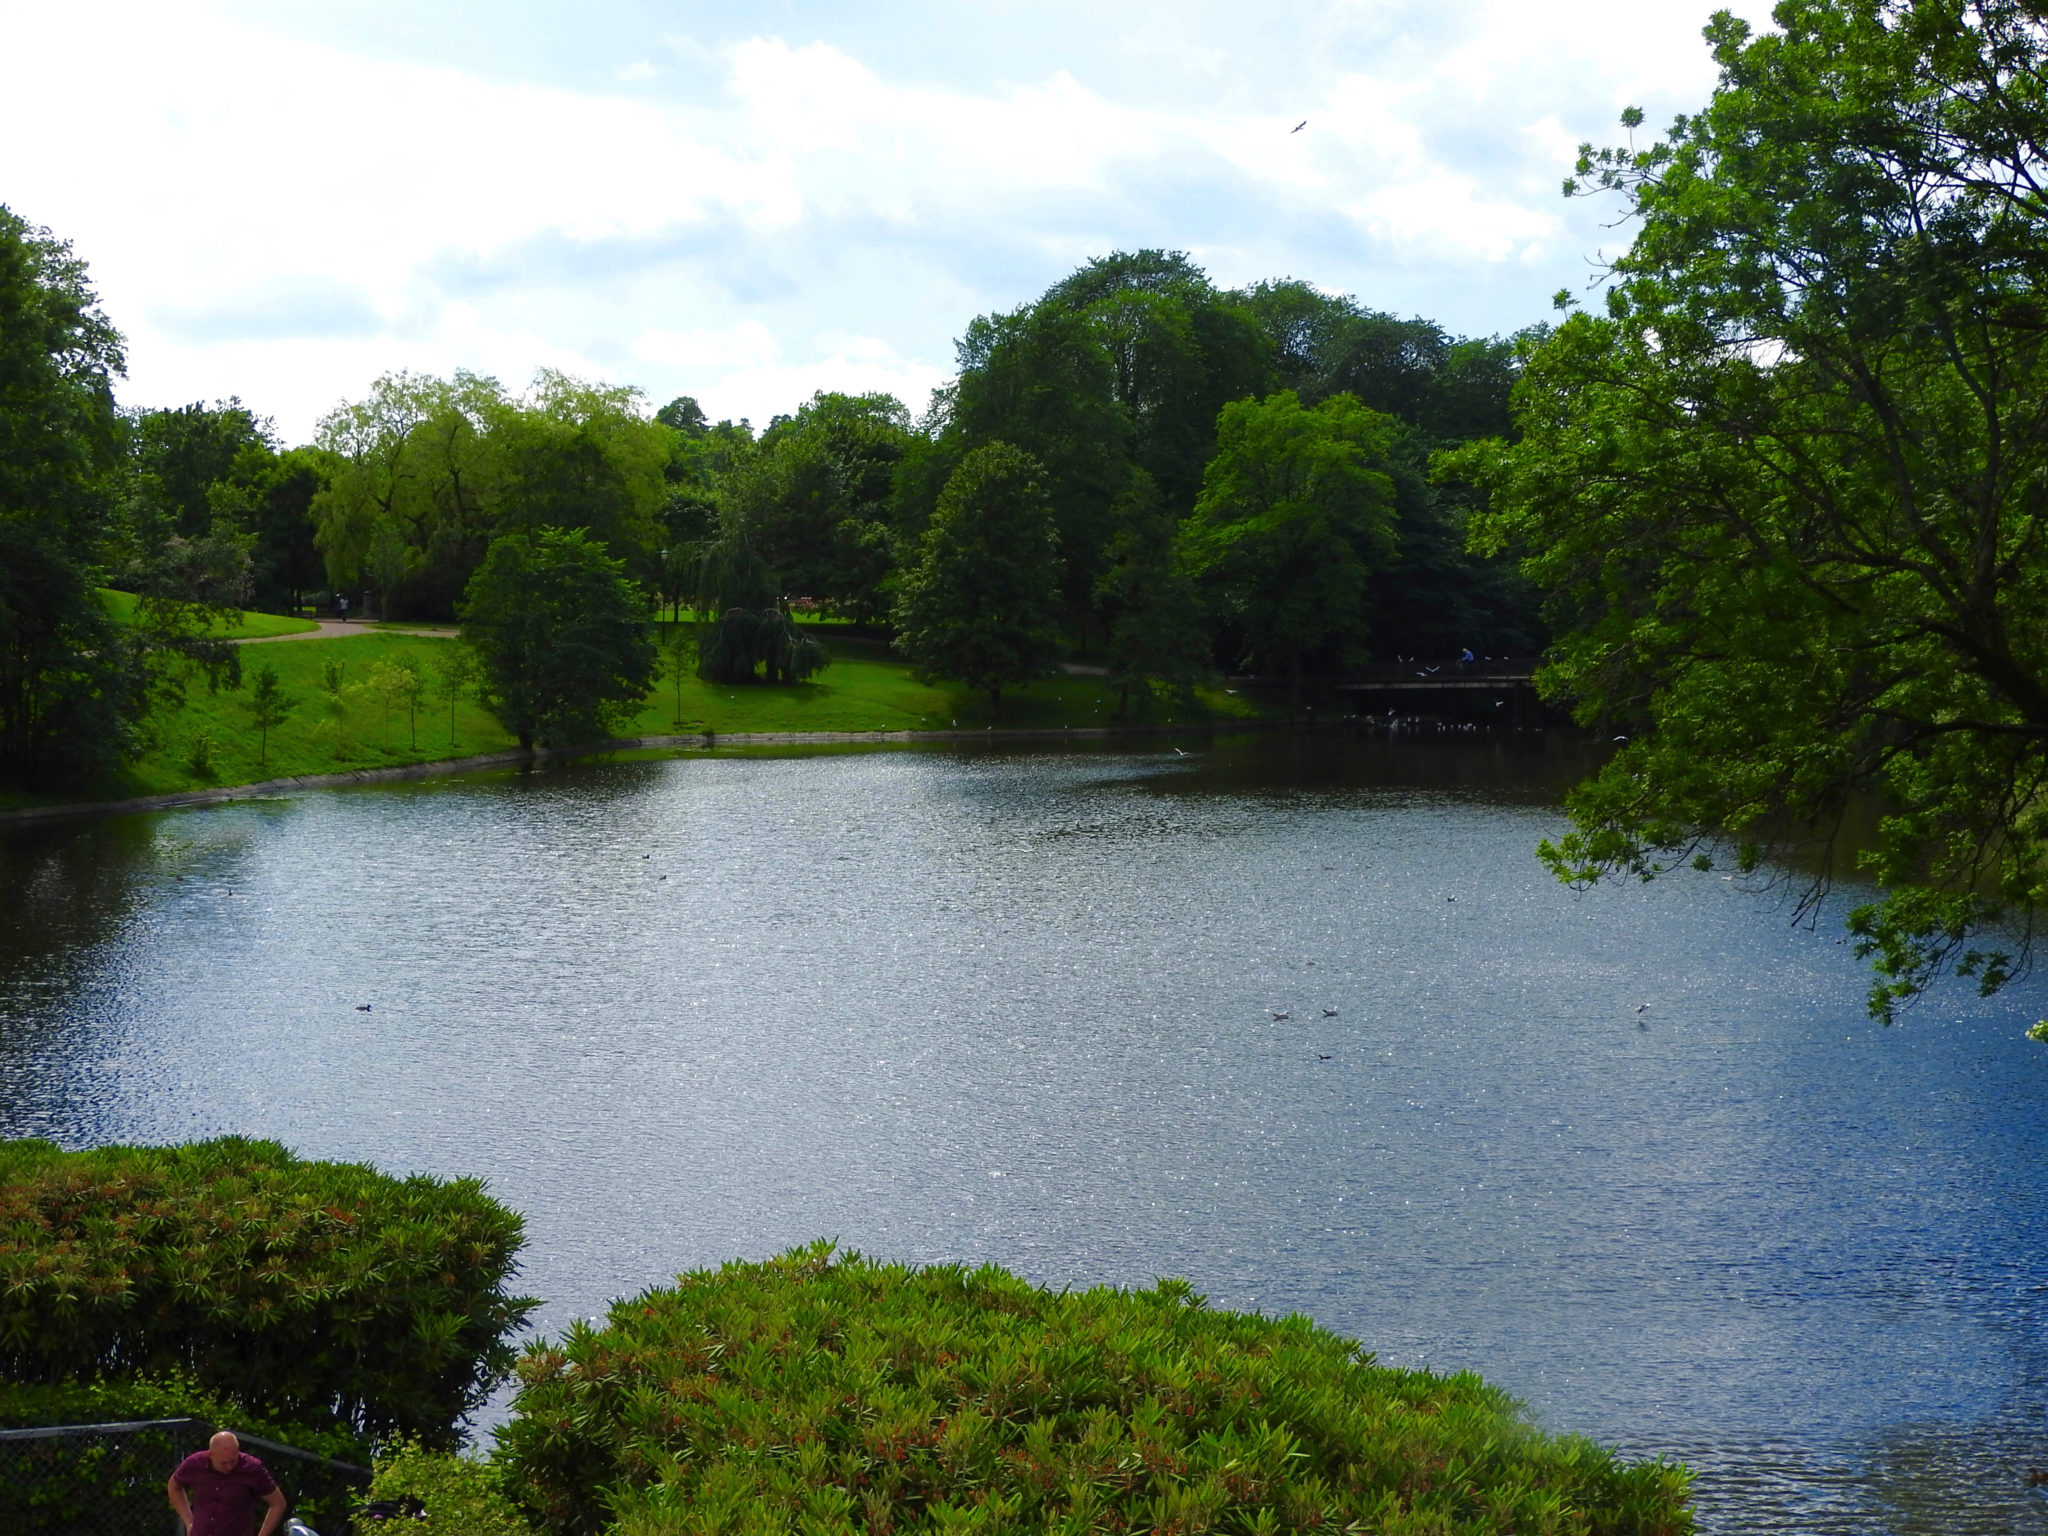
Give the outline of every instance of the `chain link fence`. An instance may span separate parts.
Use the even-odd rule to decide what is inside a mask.
[[[199,1419],[181,1418],[123,1423],[0,1430],[0,1529],[7,1536],[181,1536],[181,1527],[167,1500],[165,1484],[182,1458],[205,1447],[216,1426]],[[262,1460],[288,1498],[287,1512],[325,1536],[348,1536],[352,1495],[368,1490],[371,1471],[237,1431],[244,1449]]]

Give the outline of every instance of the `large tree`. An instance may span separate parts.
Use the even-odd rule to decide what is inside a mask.
[[[121,339],[98,307],[84,267],[67,245],[0,205],[0,783],[30,786],[75,782],[117,762],[130,745],[146,699],[136,649],[110,619],[95,590],[114,547],[114,508],[121,445],[110,381],[123,370]]]
[[[1871,1004],[1883,1016],[1950,965],[1992,991],[2016,974],[2048,881],[2048,548],[2048,238],[2048,36],[2037,8],[2000,0],[1784,0],[1767,36],[1722,13],[1706,30],[1722,75],[1710,105],[1646,148],[1583,153],[1576,185],[1618,191],[1638,225],[1632,246],[1609,273],[1604,314],[1576,314],[1530,356],[1516,402],[1522,441],[1464,452],[1451,465],[1491,489],[1482,541],[1524,551],[1564,630],[1544,678],[1549,692],[1631,741],[1570,803],[1574,830],[1544,852],[1561,875],[1586,880],[1732,859],[1743,868],[1809,843],[1815,900],[1833,872],[1858,865],[1882,890],[1848,919],[1880,973]],[[1850,843],[1850,815],[1866,795],[1884,808],[1874,847]]]
[[[1290,708],[1299,702],[1304,658],[1324,647],[1354,653],[1362,645],[1368,620],[1367,585],[1371,572],[1393,557],[1396,489],[1391,469],[1400,423],[1341,393],[1308,410],[1290,390],[1225,407],[1218,422],[1218,446],[1186,530],[1189,567],[1242,638],[1242,660],[1281,670],[1288,676]]]
[[[896,612],[897,643],[924,676],[957,680],[986,693],[997,710],[1005,687],[1049,672],[1056,656],[1058,537],[1039,462],[1016,446],[996,441],[968,454],[949,478],[920,546],[918,562],[902,576]]]
[[[504,535],[494,540],[467,588],[461,609],[462,637],[477,653],[485,702],[526,750],[541,742],[556,744],[589,739],[605,733],[646,696],[655,676],[656,654],[640,599],[622,564],[582,531],[545,528]]]
[[[892,570],[889,518],[893,474],[911,439],[907,413],[889,394],[849,395],[820,391],[792,417],[778,417],[760,439],[757,452],[735,456],[720,477],[715,539],[746,541],[773,576],[774,596],[817,599],[833,611],[861,621],[873,620],[887,605],[882,589]]]

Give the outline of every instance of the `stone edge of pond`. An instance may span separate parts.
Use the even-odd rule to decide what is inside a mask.
[[[508,751],[389,767],[286,777],[207,789],[103,801],[73,802],[0,810],[0,825],[73,817],[197,807],[291,791],[410,780],[503,767],[638,750],[671,749],[710,751],[723,747],[875,744],[1037,739],[1067,740],[1263,729],[1287,722],[1263,716],[1188,724],[958,730],[707,733],[620,738],[579,746]]]

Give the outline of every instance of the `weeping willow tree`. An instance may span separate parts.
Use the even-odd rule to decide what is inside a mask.
[[[830,663],[823,644],[800,629],[778,594],[774,574],[756,552],[744,526],[724,529],[706,548],[700,571],[698,610],[710,618],[700,621],[697,675],[707,680],[725,684],[753,681],[759,668],[770,683],[795,683],[807,680]]]

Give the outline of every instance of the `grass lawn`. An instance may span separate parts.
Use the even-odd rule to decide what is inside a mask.
[[[447,701],[429,696],[410,721],[402,704],[388,710],[368,684],[380,664],[416,656],[429,680],[453,639],[388,632],[369,626],[354,635],[264,645],[243,650],[244,688],[210,694],[201,680],[189,685],[183,707],[152,718],[152,746],[113,780],[61,795],[0,795],[0,807],[161,794],[289,776],[395,766],[510,749],[516,742],[471,696],[457,701],[452,724]],[[1061,677],[1006,691],[1000,715],[991,710],[986,698],[953,684],[919,684],[880,641],[831,636],[834,663],[809,683],[785,687],[712,685],[692,676],[660,680],[622,732],[627,735],[718,733],[1095,727],[1116,725],[1117,694],[1099,677]],[[283,694],[298,702],[293,714],[270,731],[264,759],[247,708],[254,676],[264,665],[275,667]],[[1143,724],[1192,723],[1253,716],[1253,706],[1220,690],[1203,690],[1192,713],[1160,699]],[[332,662],[343,669],[340,703],[322,687],[323,670]]]
[[[223,633],[229,638],[244,638],[305,633],[317,630],[317,624],[309,620],[243,610],[237,624]],[[124,623],[132,621],[137,601],[134,594],[108,589],[100,589],[100,596],[108,611],[119,621]]]

